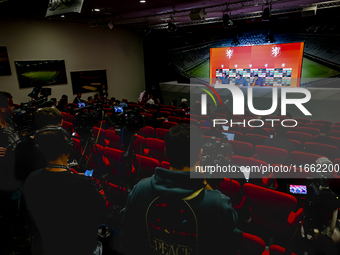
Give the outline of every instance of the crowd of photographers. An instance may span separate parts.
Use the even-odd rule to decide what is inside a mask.
[[[13,123],[13,98],[9,92],[0,92],[0,200],[2,218],[1,237],[10,238],[27,219],[32,218],[34,223],[32,228],[32,251],[36,254],[103,254],[102,244],[97,240],[98,226],[105,223],[110,210],[102,193],[98,191],[101,187],[98,183],[80,173],[76,175],[70,171],[68,158],[74,147],[73,140],[68,131],[62,128],[62,116],[61,111],[74,113],[75,106],[70,107],[67,96],[63,95],[59,102],[51,98],[49,107],[44,103],[44,107],[34,113],[34,126],[22,132],[22,124]],[[179,124],[170,129],[165,136],[166,153],[170,163],[170,170],[158,167],[152,177],[141,180],[133,188],[128,197],[121,226],[121,244],[120,251],[126,254],[147,254],[155,252],[161,254],[200,254],[221,254],[227,251],[231,254],[236,254],[244,248],[242,232],[238,228],[239,216],[232,206],[230,199],[217,190],[218,181],[208,181],[203,177],[195,179],[190,178],[190,174],[198,164],[207,160],[208,149],[199,130],[193,126]],[[107,91],[83,101],[80,93],[75,97],[73,104],[84,103],[88,106],[99,105],[127,107],[126,97],[121,102],[112,98],[107,100]],[[144,120],[140,121],[137,111],[131,115],[130,122],[126,121],[122,124],[125,128],[137,131],[141,125],[149,124]],[[232,149],[227,140],[222,139],[221,144],[223,163],[231,165]],[[147,104],[144,109],[160,109],[158,100],[141,97]],[[156,114],[149,121],[150,126],[158,127],[164,119]],[[160,219],[158,206],[168,208]],[[185,98],[180,105],[180,109],[188,109]],[[121,121],[120,117],[114,117],[109,120],[114,123]],[[86,115],[81,121],[85,122],[93,116]],[[100,120],[94,118],[90,128]],[[190,147],[190,141],[194,141],[196,146]],[[249,221],[248,217],[239,219]],[[329,245],[334,245],[331,239]],[[178,216],[175,211],[181,212]]]

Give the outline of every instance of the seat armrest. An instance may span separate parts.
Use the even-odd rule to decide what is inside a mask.
[[[296,212],[291,212],[289,215],[287,220],[288,220],[289,225],[293,226],[294,225],[299,221],[304,211],[303,208],[301,208],[295,213]]]

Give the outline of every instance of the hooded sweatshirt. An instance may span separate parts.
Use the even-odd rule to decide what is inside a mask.
[[[160,168],[156,168],[155,173],[152,177],[141,180],[133,189],[128,197],[122,224],[121,239],[122,237],[122,251],[126,254],[154,254],[153,249],[151,248],[148,234],[146,218],[148,208],[155,198],[160,197],[164,200],[175,201],[181,202],[182,199],[193,195],[195,192],[200,191],[197,196],[187,201],[194,213],[197,220],[198,232],[198,254],[220,254],[233,251],[241,246],[242,240],[242,232],[236,228],[238,217],[237,213],[232,207],[230,199],[219,192],[221,191],[204,189],[203,179],[190,178],[190,172],[173,171]],[[159,250],[160,254],[182,254],[166,246],[163,250]],[[177,217],[173,215],[162,215],[162,217]]]

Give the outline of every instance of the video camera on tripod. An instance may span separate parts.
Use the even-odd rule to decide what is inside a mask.
[[[53,105],[55,101],[47,101],[47,97],[51,94],[51,88],[42,88],[40,84],[34,88],[28,95],[31,99],[29,102],[21,103],[20,107],[14,110],[12,118],[14,124],[14,128],[18,131],[23,132],[30,132],[34,131],[35,114],[38,108],[49,107]]]
[[[320,174],[320,178],[314,179],[307,185],[307,195],[306,202],[304,208],[305,213],[302,226],[302,236],[305,236],[309,239],[317,239],[320,234],[324,234],[329,235],[325,231],[328,227],[331,232],[336,228],[340,229],[339,223],[337,219],[338,212],[338,208],[340,208],[340,202],[339,198],[330,188],[327,182],[327,178]]]
[[[121,131],[122,132],[129,135],[127,136],[129,137],[140,130],[139,129],[145,126],[145,122],[142,115],[141,115],[139,110],[136,106],[135,108],[126,110],[122,112],[120,111],[115,111],[115,113],[111,115],[110,119],[114,126],[114,129],[117,135],[121,135]]]
[[[104,119],[103,105],[100,103],[92,105],[91,105],[76,109],[73,109],[73,112],[76,114],[73,119],[73,123],[75,132],[82,138],[80,139],[87,139],[92,138],[94,134],[93,127],[93,126]]]
[[[284,255],[290,254],[297,249],[303,252],[313,249],[312,253],[316,251],[326,252],[322,249],[327,249],[328,251],[332,251],[336,250],[336,244],[340,244],[340,224],[338,218],[338,208],[340,208],[340,202],[339,197],[330,189],[326,176],[317,174],[315,178],[309,180],[307,184],[307,194],[303,209],[304,213],[301,224],[297,228],[289,244],[284,253]],[[304,246],[299,248],[299,244],[305,243],[303,240],[313,241],[312,246],[310,242]],[[296,234],[300,232],[300,235]]]

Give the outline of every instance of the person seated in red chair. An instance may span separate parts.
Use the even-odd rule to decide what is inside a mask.
[[[324,126],[320,128],[320,133],[317,137],[313,138],[310,140],[308,141],[311,142],[325,144],[335,146],[337,146],[337,143],[329,137],[330,129],[330,127],[326,125],[324,125]]]
[[[238,215],[232,207],[230,199],[216,190],[212,190],[203,178],[191,178],[192,174],[203,175],[194,171],[199,164],[202,152],[202,135],[196,127],[185,124],[179,124],[169,129],[164,138],[166,146],[166,154],[170,162],[170,170],[157,167],[153,176],[140,181],[129,194],[122,223],[122,252],[126,254],[153,254],[157,253],[164,254],[176,251],[180,254],[221,254],[225,253],[232,254],[242,246],[242,232],[237,229]],[[174,212],[171,208],[178,208]],[[156,213],[162,211],[162,214]],[[133,239],[133,245],[130,244]]]

